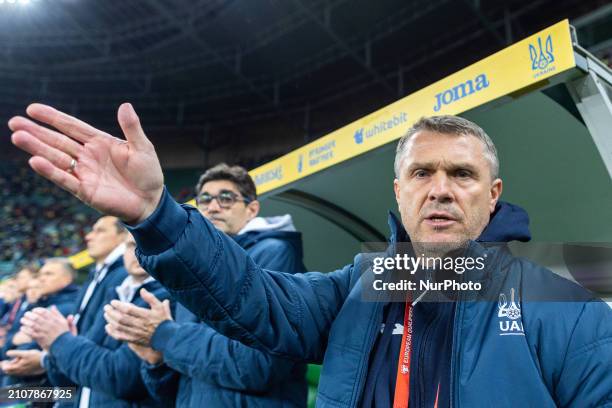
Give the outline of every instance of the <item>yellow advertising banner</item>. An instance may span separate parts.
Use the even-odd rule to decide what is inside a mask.
[[[404,134],[409,127],[421,117],[445,114],[456,115],[527,87],[575,67],[574,55],[568,21],[564,20],[500,51],[416,92],[281,157],[249,172],[257,187],[258,194],[263,194],[398,139]],[[81,268],[93,262],[84,251],[70,258],[75,268]]]
[[[265,193],[386,144],[401,137],[411,125],[421,117],[445,114],[456,115],[529,86],[574,67],[575,63],[568,20],[564,20],[418,91],[279,158],[249,172],[257,185],[258,194]]]

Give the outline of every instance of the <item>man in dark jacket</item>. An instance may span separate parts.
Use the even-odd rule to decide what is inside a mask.
[[[7,334],[11,328],[17,314],[21,305],[22,293],[18,291],[18,287],[15,276],[7,279],[2,282],[2,294],[5,305],[3,317],[0,317],[0,348],[5,344]]]
[[[75,406],[96,408],[107,407],[154,407],[158,406],[150,397],[140,375],[140,360],[127,344],[104,335],[104,319],[97,318],[93,326],[84,334],[79,335],[76,326],[71,324],[72,316],[67,319],[46,309],[35,309],[24,317],[24,323],[35,340],[47,351],[54,364],[69,381],[81,391]],[[126,237],[124,259],[128,275],[119,286],[107,289],[106,300],[116,299],[143,307],[145,303],[140,297],[140,290],[145,290],[148,294],[164,301],[164,305],[169,311],[168,293],[138,265],[134,252],[136,243],[128,233]]]
[[[12,142],[35,156],[29,163],[39,173],[71,192],[96,209],[117,215],[129,225],[137,243],[139,260],[145,269],[162,282],[174,297],[219,331],[261,349],[307,361],[324,361],[318,392],[318,405],[333,407],[375,406],[385,397],[398,406],[485,406],[606,406],[612,401],[612,313],[610,307],[570,282],[533,263],[512,256],[503,245],[484,247],[479,241],[487,240],[487,226],[498,222],[503,228],[494,237],[512,239],[513,221],[497,206],[502,190],[495,147],[482,129],[465,119],[451,116],[425,117],[413,125],[399,143],[396,156],[394,188],[402,224],[392,223],[395,240],[415,242],[415,248],[427,252],[429,242],[435,252],[444,243],[451,253],[461,251],[471,258],[487,258],[483,269],[466,271],[459,279],[480,283],[485,295],[500,302],[476,301],[460,293],[452,308],[441,315],[442,324],[433,329],[426,323],[438,319],[436,311],[428,317],[426,310],[416,310],[418,298],[404,304],[401,350],[378,342],[381,324],[391,318],[384,302],[363,302],[364,290],[375,277],[369,255],[358,255],[353,263],[332,273],[283,274],[263,270],[237,245],[192,208],[175,203],[163,187],[162,169],[131,105],[123,104],[117,117],[128,142],[123,144],[118,140],[50,107],[34,104],[27,109],[29,115],[66,133],[61,144],[49,142],[41,127],[22,117],[13,118],[8,125],[15,131]],[[371,363],[379,353],[396,357],[397,364],[383,367],[387,381],[378,382]],[[566,295],[556,302],[533,301],[539,291],[553,287]],[[90,188],[98,180],[105,180],[105,194]],[[443,343],[443,350],[430,346]],[[108,163],[129,163],[115,167]]]
[[[86,236],[87,249],[89,254],[95,262],[88,279],[76,296],[71,312],[73,316],[68,320],[62,317],[60,313],[53,313],[48,322],[50,324],[45,333],[50,342],[65,332],[73,329],[95,341],[102,341],[105,337],[103,326],[102,306],[111,300],[109,293],[125,279],[127,274],[123,266],[123,253],[125,249],[124,241],[127,234],[125,229],[116,217],[104,216],[97,220],[92,229]],[[55,386],[74,386],[74,382],[67,377],[56,363],[52,353],[48,354],[47,351],[28,350],[28,361],[32,368],[46,373],[51,384]],[[27,334],[32,338],[31,332]],[[44,350],[49,348],[45,345]]]
[[[19,320],[28,309],[31,309],[31,305],[27,297],[26,293],[34,280],[35,280],[38,272],[39,266],[32,263],[21,268],[15,275],[14,280],[16,289],[19,295],[12,305],[12,306],[4,326],[6,330],[5,337],[5,342],[10,340],[19,331]]]
[[[36,276],[37,293],[37,300],[29,305],[21,316],[36,307],[43,308],[55,308],[62,314],[67,316],[73,309],[79,287],[73,283],[75,272],[68,258],[49,258],[45,263]],[[20,330],[21,324],[18,319],[14,325],[17,330],[14,336],[8,339],[3,348],[3,354],[12,359],[2,363],[3,371],[8,375],[3,378],[3,386],[18,384],[47,384],[43,369],[39,366],[40,356],[40,348],[24,331]]]
[[[183,306],[177,305],[176,322],[172,322],[172,316],[161,308],[156,308],[157,301],[153,299],[150,310],[137,310],[131,305],[114,302],[107,306],[107,320],[113,323],[117,330],[109,329],[120,340],[130,340],[149,347],[145,349],[135,348],[147,363],[143,365],[143,376],[150,392],[166,405],[175,405],[179,407],[233,407],[237,406],[262,407],[288,406],[299,407],[306,405],[305,365],[269,355],[221,335],[198,319]],[[257,217],[259,207],[254,182],[243,167],[220,164],[206,171],[196,185],[198,210],[248,252],[256,263],[265,269],[293,272],[303,272],[301,236],[295,229],[289,215],[266,218]],[[139,318],[134,316],[134,311],[141,313]]]

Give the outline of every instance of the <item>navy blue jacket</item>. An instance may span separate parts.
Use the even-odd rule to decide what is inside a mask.
[[[20,321],[21,319],[27,311],[32,310],[35,306],[35,304],[30,304],[26,299],[25,295],[23,295],[19,309],[15,315],[15,317],[11,326],[8,330],[6,334],[6,338],[4,346],[2,347],[0,359],[6,359],[6,352],[14,347],[12,340],[14,336],[19,330],[21,326]]]
[[[18,332],[21,325],[20,320],[26,312],[38,307],[47,308],[54,306],[65,316],[71,313],[74,308],[74,303],[78,294],[79,288],[76,284],[69,284],[56,293],[43,297],[33,304],[30,304],[17,314],[12,327],[11,336],[7,340],[2,350],[2,355],[6,357],[6,351],[13,349],[25,350],[34,349],[41,349],[36,342],[32,342],[16,346],[12,342],[14,335]],[[6,386],[18,384],[32,384],[47,385],[46,376],[41,374],[41,376],[23,377],[3,376],[1,385]]]
[[[193,208],[179,205],[165,192],[158,207],[149,218],[131,230],[138,244],[137,254],[141,264],[167,288],[174,297],[220,332],[250,345],[278,355],[313,362],[324,362],[316,401],[319,407],[356,407],[363,393],[370,353],[380,330],[385,302],[366,302],[362,300],[363,290],[375,277],[368,266],[369,255],[357,255],[353,263],[331,273],[312,273],[293,275],[263,270],[252,261],[243,249],[218,231]],[[520,295],[516,306],[520,311],[511,324],[498,301],[471,301],[460,294],[453,320],[453,346],[450,373],[450,401],[453,406],[501,406],[575,407],[611,405],[612,313],[608,305],[594,298],[576,285],[527,260],[513,257],[504,246],[487,247],[471,240],[464,256],[487,257],[486,269],[466,271],[463,278],[482,283],[486,296],[510,299],[513,291]],[[556,293],[564,292],[564,301],[547,302],[527,301],[522,299],[536,299],[539,292],[553,287]],[[505,329],[517,334],[501,336]]]
[[[143,377],[151,393],[167,406],[188,407],[305,407],[307,392],[304,364],[273,356],[221,335],[197,318],[181,305],[177,305],[176,322],[166,321],[159,326],[152,339],[152,347],[164,355],[164,364],[156,367],[143,364]],[[269,269],[296,272],[303,272],[301,233],[293,231],[266,230],[248,232],[233,237],[258,264]]]
[[[453,324],[456,302],[435,301],[429,294],[425,294],[413,309],[412,336],[412,350],[409,406],[434,406],[437,399],[439,408],[450,406],[450,369],[452,357]],[[384,324],[370,354],[370,360],[360,407],[389,407],[393,405],[396,382],[397,368],[404,325],[405,302],[391,302],[383,308]],[[525,242],[530,240],[529,219],[526,212],[518,206],[499,202],[491,220],[477,241],[500,243],[516,240]],[[402,243],[410,241],[399,220],[390,212],[389,223],[392,233],[390,241]],[[414,281],[424,278],[419,275]]]
[[[80,314],[79,320],[77,322],[77,328],[79,335],[87,337],[97,344],[101,344],[107,335],[104,330],[103,306],[109,302],[114,297],[110,297],[114,288],[120,285],[127,276],[123,263],[123,258],[121,257],[110,265],[104,278],[96,287],[85,308]],[[50,353],[44,360],[44,366],[46,370],[48,379],[53,386],[76,386],[75,382],[68,378],[56,363],[52,353]],[[87,288],[94,277],[95,271],[93,267],[87,280],[83,285],[75,300],[73,309],[71,312],[74,316],[79,312],[80,305],[85,295]],[[65,404],[62,406],[70,406],[70,404]]]
[[[126,343],[118,341],[107,335],[103,339],[99,344],[86,335],[80,335],[74,336],[66,332],[54,341],[49,351],[52,358],[63,374],[80,387],[87,387],[91,388],[89,403],[89,408],[108,407],[149,407],[160,406],[150,398],[140,375],[141,359],[131,350]],[[168,299],[169,295],[157,281],[152,281],[142,286],[152,293],[160,300]],[[89,333],[99,333],[104,330],[105,321],[97,321]],[[137,291],[132,303],[142,307],[148,307]],[[112,287],[107,296],[108,300],[117,298],[117,293]],[[77,401],[74,406],[79,406]]]

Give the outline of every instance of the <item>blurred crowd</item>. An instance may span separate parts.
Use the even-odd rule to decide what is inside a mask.
[[[91,210],[70,194],[49,182],[37,176],[26,166],[16,166],[4,164],[0,168],[0,262],[17,265],[27,260],[38,260],[50,257],[58,257],[71,255],[82,249],[86,228],[90,226],[97,216],[95,211]]]

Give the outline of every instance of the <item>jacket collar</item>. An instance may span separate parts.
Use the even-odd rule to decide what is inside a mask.
[[[531,238],[531,234],[529,230],[529,217],[526,211],[519,206],[499,200],[488,224],[476,241],[485,243],[505,243],[513,241],[528,242]],[[393,212],[389,211],[388,224],[391,232],[390,243],[405,242],[410,242],[410,238],[404,228],[400,220]]]
[[[465,251],[462,256],[472,258],[486,258],[485,265],[491,265],[481,270],[473,269],[466,272],[460,279],[481,283],[483,290],[477,294],[471,294],[481,298],[486,298],[491,292],[496,290],[491,283],[496,279],[494,275],[498,272],[501,258],[508,255],[507,243],[513,241],[527,242],[532,238],[529,229],[529,218],[527,212],[519,206],[504,202],[498,202],[487,226],[476,240],[470,240]],[[388,221],[391,233],[389,246],[387,254],[395,253],[397,243],[410,242],[410,238],[397,216],[390,211]]]
[[[121,242],[121,244],[114,248],[104,260],[102,263],[96,264],[95,271],[98,272],[106,266],[110,267],[112,265],[120,258],[122,258],[126,248],[125,244]]]

